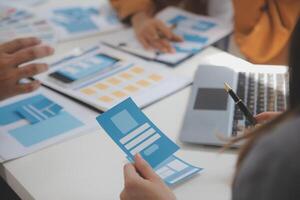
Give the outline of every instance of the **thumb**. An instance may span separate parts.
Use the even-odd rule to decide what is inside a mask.
[[[124,182],[126,186],[129,183],[137,181],[138,179],[142,179],[142,177],[140,177],[140,176],[137,172],[134,166],[132,165],[134,164],[129,163],[125,165],[123,170],[124,172]]]
[[[160,180],[160,177],[155,173],[150,165],[142,158],[140,154],[137,154],[135,157],[135,167],[142,177],[149,180]]]
[[[280,115],[282,113],[278,112],[264,112],[262,113],[261,113],[255,116],[255,119],[260,123],[264,123],[262,122],[268,121]]]

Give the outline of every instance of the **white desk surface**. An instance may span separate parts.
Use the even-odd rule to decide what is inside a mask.
[[[118,199],[123,186],[123,164],[127,162],[123,153],[99,127],[87,134],[65,142],[53,146],[19,159],[7,162],[1,168],[1,174],[8,183],[17,193],[23,200],[66,200],[70,199],[75,200],[87,199],[92,200],[103,200]],[[144,111],[157,126],[172,139],[176,141],[182,148],[177,154],[183,159],[197,166],[205,168],[203,174],[197,176],[177,186],[173,189],[178,199],[192,199],[230,200],[230,186],[236,158],[236,151],[230,151],[220,154],[218,148],[207,147],[196,145],[189,145],[180,143],[177,138],[180,130],[188,100],[191,87],[188,87],[144,109]],[[230,55],[215,48],[210,47],[186,62],[175,68],[174,71],[192,77],[196,69],[199,64],[209,64],[234,66],[243,64],[245,61]],[[98,41],[100,36],[99,35],[83,39],[64,43],[57,45],[56,56],[68,51],[75,47],[93,45]]]

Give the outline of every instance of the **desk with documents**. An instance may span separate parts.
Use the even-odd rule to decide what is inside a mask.
[[[4,163],[1,167],[1,175],[22,199],[28,200],[39,199],[47,200],[62,199],[87,199],[92,200],[101,199],[108,200],[118,199],[123,186],[123,166],[127,161],[123,154],[113,143],[103,131],[97,127],[93,131],[84,135],[53,146],[24,157]],[[194,177],[186,183],[175,186],[173,190],[179,199],[199,199],[230,200],[230,191],[231,177],[233,173],[236,156],[236,151],[228,151],[219,155],[219,149],[201,146],[184,144],[179,142],[177,138],[181,127],[191,87],[190,86],[143,109],[143,110],[163,132],[181,147],[181,151],[175,155],[184,158],[186,161],[205,168],[205,172],[199,175]],[[184,62],[172,70],[178,73],[192,78],[196,69],[199,64],[229,65],[241,65],[247,62],[212,47],[209,47],[202,52],[191,59]],[[76,41],[76,46],[83,47],[87,47],[93,45],[99,41],[99,36],[88,37]],[[74,49],[74,41],[58,44],[56,54],[56,56]]]

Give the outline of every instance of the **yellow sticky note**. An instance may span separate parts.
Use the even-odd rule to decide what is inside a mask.
[[[126,94],[124,92],[120,91],[116,91],[112,93],[115,97],[121,98],[126,96]]]
[[[159,81],[163,79],[163,77],[161,75],[157,74],[153,74],[149,76],[150,79],[154,81]]]
[[[108,96],[103,96],[99,98],[99,100],[107,103],[114,101],[112,100],[114,99]]]
[[[141,80],[137,82],[137,84],[143,86],[144,87],[148,87],[150,84],[151,83],[145,80]]]
[[[87,95],[92,95],[96,93],[96,91],[91,88],[84,88],[86,89],[82,89],[81,92]]]
[[[107,80],[110,84],[115,85],[117,85],[121,83],[121,80],[114,77],[113,77],[111,78],[110,78]]]
[[[131,85],[129,85],[124,88],[124,89],[130,92],[135,92],[139,90],[139,88],[135,86]]]
[[[132,78],[134,76],[132,74],[125,72],[123,73],[121,73],[120,76],[121,77],[128,80]]]
[[[109,86],[107,84],[101,83],[99,83],[95,85],[96,88],[102,90],[104,90],[108,88]]]
[[[144,72],[144,69],[140,67],[135,67],[131,69],[131,71],[137,74],[140,74]]]

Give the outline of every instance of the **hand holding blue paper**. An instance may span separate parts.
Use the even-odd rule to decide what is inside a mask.
[[[172,155],[180,148],[173,142],[154,125],[135,104],[131,98],[129,98],[97,117],[97,120],[101,126],[114,141],[127,155],[127,159],[132,162],[134,161],[134,156],[139,153],[149,164],[155,171],[158,176],[168,185],[172,185],[182,181],[194,175],[203,170],[203,169],[195,167]]]
[[[170,156],[180,148],[167,137],[144,115],[133,101],[129,98],[98,117],[97,116],[97,120],[103,128],[120,148],[126,153],[129,158],[133,159],[134,155],[140,153],[143,158],[153,167],[155,167]]]

